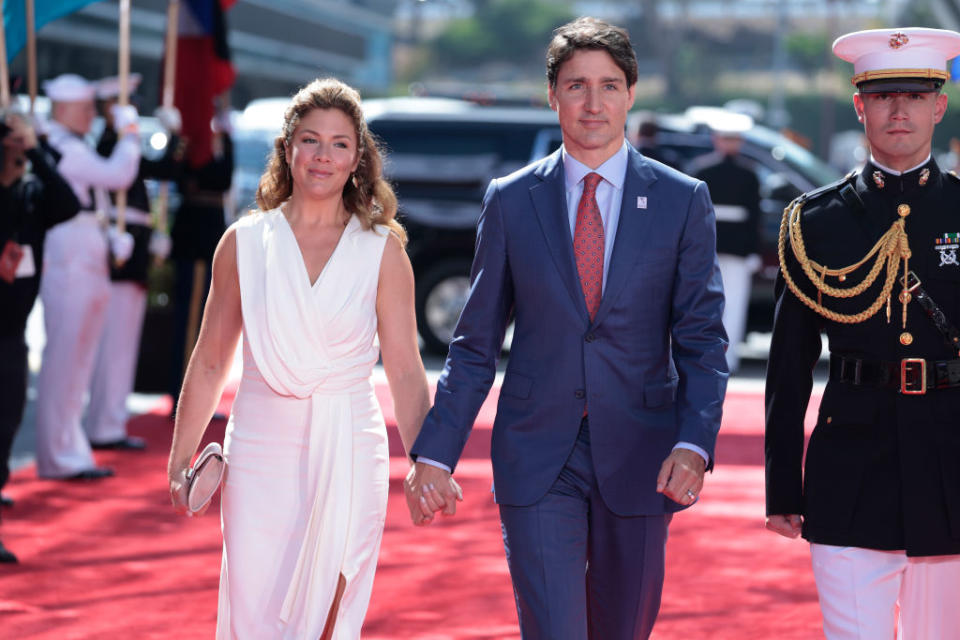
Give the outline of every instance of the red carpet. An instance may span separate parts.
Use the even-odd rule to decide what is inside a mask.
[[[19,566],[0,565],[0,639],[183,639],[213,638],[220,556],[219,520],[212,512],[196,521],[177,517],[169,507],[164,476],[171,424],[164,416],[168,408],[159,406],[156,413],[134,418],[130,431],[149,440],[148,453],[98,453],[98,462],[116,467],[117,478],[91,484],[40,481],[30,468],[17,473],[8,489],[18,504],[5,512],[0,537],[22,559]],[[805,639],[822,637],[806,543],[784,539],[763,530],[762,403],[759,394],[729,393],[717,454],[717,470],[708,479],[700,504],[675,518],[668,547],[668,567],[661,614],[653,637],[660,639]],[[395,429],[391,429],[392,485],[384,544],[363,638],[373,640],[416,638],[421,640],[519,638],[495,506],[490,495],[489,443],[494,403],[488,400],[457,472],[466,496],[455,517],[422,529],[410,526],[399,483],[406,470]],[[392,421],[392,404],[384,388],[380,394],[388,424]],[[207,438],[222,438],[223,422],[210,428]]]

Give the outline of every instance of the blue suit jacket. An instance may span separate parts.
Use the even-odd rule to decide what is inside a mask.
[[[455,467],[480,407],[493,382],[506,327],[512,315],[516,323],[509,361],[502,386],[491,440],[496,501],[502,504],[528,506],[543,497],[557,478],[574,445],[585,406],[589,405],[591,450],[600,490],[607,505],[619,515],[655,515],[681,508],[655,491],[658,469],[678,441],[690,442],[713,454],[728,374],[725,359],[726,336],[721,323],[723,296],[715,249],[715,217],[706,185],[630,150],[621,213],[602,301],[594,321],[590,321],[575,264],[565,196],[564,172],[560,151],[509,176],[493,180],[487,189],[478,226],[471,290],[454,335],[432,407],[411,452]],[[646,209],[638,208],[638,196],[646,197]]]

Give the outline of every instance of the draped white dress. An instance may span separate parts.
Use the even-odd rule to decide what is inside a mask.
[[[225,448],[229,468],[223,492],[221,518],[224,542],[218,612],[217,639],[316,639],[321,635],[341,574],[347,585],[336,617],[334,639],[358,639],[370,596],[385,519],[388,492],[389,462],[385,425],[371,382],[372,369],[378,359],[376,301],[380,264],[388,233],[382,226],[366,231],[352,215],[333,254],[312,286],[293,231],[279,209],[247,216],[235,223],[243,325],[243,374],[226,431]]]

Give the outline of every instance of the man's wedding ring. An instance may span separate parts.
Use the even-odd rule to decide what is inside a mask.
[[[686,495],[692,500],[696,498],[696,496],[692,491],[688,489],[686,492]]]

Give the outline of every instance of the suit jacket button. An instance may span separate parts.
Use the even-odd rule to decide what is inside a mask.
[[[579,399],[583,399],[586,395],[584,390],[582,389],[577,389],[574,394],[575,398]]]
[[[585,338],[586,342],[593,342],[596,338],[595,334],[591,333],[587,334]]]

